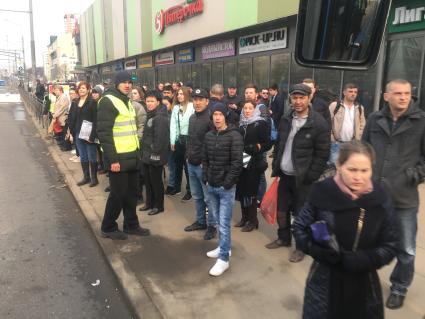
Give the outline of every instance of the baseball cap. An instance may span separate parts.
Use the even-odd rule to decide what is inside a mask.
[[[192,93],[192,97],[196,97],[207,98],[208,100],[209,96],[209,95],[207,91],[201,88],[196,88]]]

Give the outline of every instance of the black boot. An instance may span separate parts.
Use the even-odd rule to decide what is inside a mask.
[[[256,201],[254,201],[250,206],[246,208],[248,219],[248,223],[246,223],[244,227],[240,230],[243,232],[250,232],[255,229],[258,229],[259,222],[257,216],[257,208]]]
[[[99,184],[97,176],[98,163],[96,162],[92,162],[94,163],[90,163],[90,169],[91,181],[89,187],[93,187]]]
[[[233,226],[235,227],[244,227],[245,225],[248,221],[247,210],[246,208],[241,206],[241,212],[242,216],[241,219],[238,223]]]
[[[80,182],[77,183],[77,186],[81,186],[90,183],[90,173],[89,162],[81,162],[82,169],[84,177],[83,178]]]

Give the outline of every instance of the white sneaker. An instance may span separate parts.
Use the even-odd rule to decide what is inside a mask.
[[[219,257],[220,249],[218,246],[217,248],[211,251],[207,252],[207,254],[206,255],[210,258],[217,258]],[[231,256],[231,250],[229,250],[229,256]]]
[[[78,163],[80,162],[80,157],[78,157],[71,162]]]
[[[224,261],[218,258],[214,266],[210,269],[209,274],[212,276],[219,276],[223,274],[229,267],[229,262]]]
[[[76,154],[76,150],[74,149],[72,150],[71,151],[72,154]]]

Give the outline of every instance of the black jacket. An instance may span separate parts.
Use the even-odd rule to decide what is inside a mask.
[[[200,165],[202,162],[204,143],[205,134],[213,128],[210,113],[208,107],[202,112],[196,112],[192,114],[189,120],[188,139],[186,151],[186,154],[188,162],[193,165]]]
[[[226,130],[222,131],[211,130],[206,134],[204,142],[204,155],[202,163],[203,167],[203,181],[214,187],[219,187],[223,186],[226,189],[230,189],[236,184],[242,169],[243,139],[241,135],[235,127],[231,125],[229,125]]]
[[[270,97],[271,102],[270,103],[270,108],[272,112],[271,116],[275,126],[277,130],[280,122],[280,120],[284,113],[284,105],[285,97],[283,94],[279,93],[274,97]]]
[[[309,198],[303,208],[296,217],[292,226],[297,247],[313,257],[314,261],[311,267],[305,290],[303,312],[303,318],[365,318],[380,319],[384,317],[381,287],[376,270],[391,262],[397,252],[398,238],[398,230],[394,212],[389,196],[376,182],[371,193],[363,195],[358,200],[353,200],[339,189],[332,177],[323,181],[313,184]],[[315,241],[312,237],[310,225],[318,221],[325,221],[331,234],[334,234],[339,246],[339,252]],[[360,232],[357,249],[353,250],[355,239],[359,230],[360,207],[365,210],[363,226]]]
[[[113,130],[115,118],[120,114],[111,101],[106,95],[112,95],[122,100],[127,106],[129,98],[114,88],[110,88],[98,102],[97,115],[97,133],[103,150],[105,165],[109,170],[111,164],[119,162],[122,172],[135,170],[139,169],[141,154],[139,149],[132,152],[117,154],[113,137]],[[136,124],[136,119],[134,119],[134,120]]]
[[[144,128],[144,132],[141,144],[142,154],[142,163],[158,166],[164,165],[167,163],[169,148],[169,118],[167,110],[165,106],[161,105],[154,110],[147,113],[147,120]]]
[[[316,95],[315,94],[311,102],[313,110],[321,114],[328,124],[329,126],[329,130],[331,127],[331,118],[329,108],[329,103],[328,103],[323,99],[320,97]]]
[[[232,109],[234,113],[235,112],[239,115],[240,115],[242,107],[242,99],[241,97],[237,95],[233,96],[229,96],[228,94],[226,95],[225,95],[223,99],[223,102],[228,108],[230,104],[235,104],[237,107],[236,111]]]
[[[296,174],[296,179],[297,187],[310,185],[318,179],[325,169],[327,161],[329,157],[330,145],[330,132],[327,124],[321,115],[314,111],[310,108],[309,114],[306,123],[299,130],[294,137],[292,149],[292,158],[294,167]],[[286,142],[291,131],[293,115],[294,111],[290,111],[289,113],[282,117],[279,127],[279,133],[277,146],[274,151],[273,167],[272,176],[280,176],[280,165]]]
[[[268,134],[268,126],[265,120],[260,120],[245,126],[240,126],[239,130],[242,136],[243,136],[244,148],[243,152],[252,156],[246,168],[243,168],[237,184],[236,197],[239,198],[250,196],[256,196],[258,192],[258,188],[260,180],[260,176],[267,168],[267,162],[263,155],[271,148],[272,144],[270,140],[270,134]],[[260,143],[260,148],[256,145]]]
[[[91,97],[87,97],[87,98],[81,108],[78,105],[79,103],[79,99],[71,103],[70,114],[72,109],[73,114],[70,123],[71,126],[72,123],[72,128],[70,127],[70,131],[75,133],[74,138],[78,138],[81,129],[82,123],[84,120],[88,121],[92,123],[92,131],[89,138],[90,142],[94,142],[97,137],[96,128],[97,130],[97,103]]]
[[[388,105],[385,105],[383,109],[370,115],[363,133],[362,139],[372,145],[377,155],[373,171],[375,179],[379,180],[384,187],[388,190],[397,208],[413,208],[419,205],[418,185],[424,181],[425,177],[425,112],[416,107],[412,102],[406,113],[399,119],[400,123],[392,132],[390,125],[392,121],[391,113]]]

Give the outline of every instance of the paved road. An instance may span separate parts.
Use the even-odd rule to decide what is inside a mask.
[[[48,154],[44,142],[38,138],[31,121],[27,119],[22,104],[3,102],[13,100],[11,96],[4,95],[4,88],[0,88],[0,256],[0,318],[24,319],[29,318],[133,318],[132,313],[128,304],[86,221]],[[101,284],[92,286],[98,279]]]

